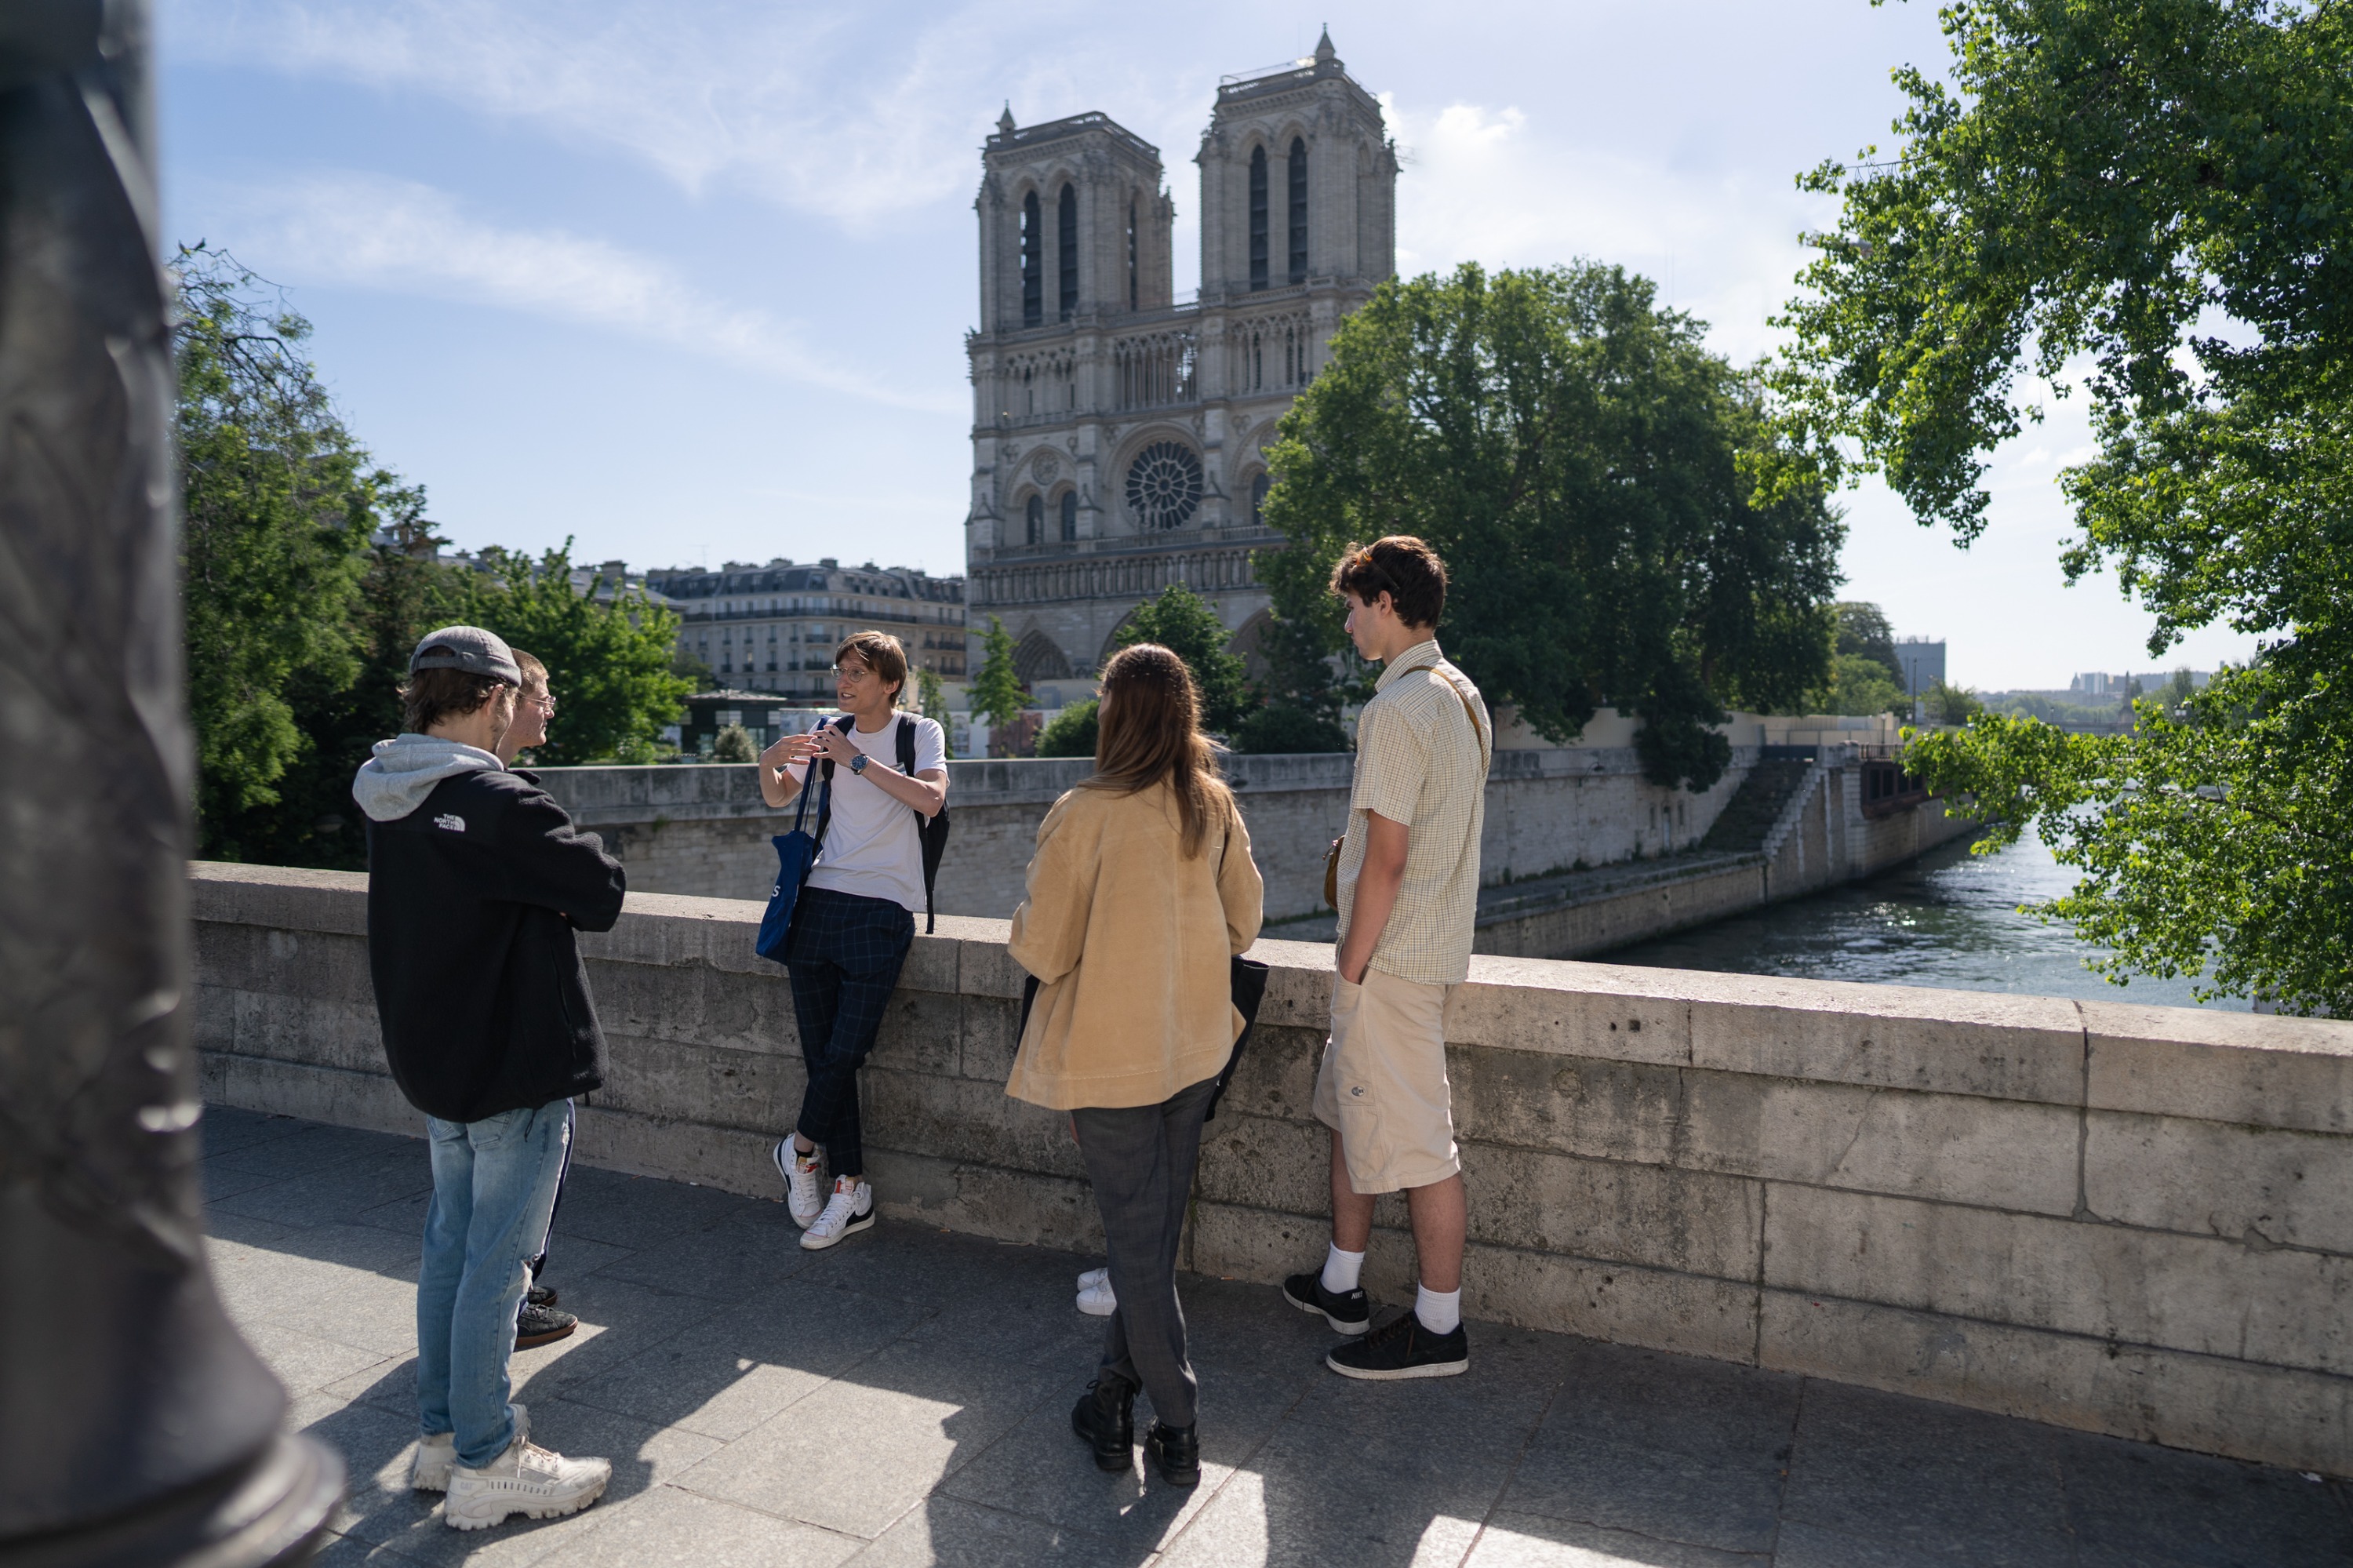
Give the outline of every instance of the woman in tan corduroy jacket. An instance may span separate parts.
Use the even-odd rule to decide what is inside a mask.
[[[1011,956],[1040,981],[1007,1087],[1009,1096],[1070,1113],[1104,1224],[1115,1302],[1097,1377],[1071,1418],[1106,1471],[1132,1466],[1134,1395],[1142,1387],[1157,1417],[1145,1440],[1153,1463],[1170,1485],[1198,1482],[1197,1393],[1175,1282],[1176,1257],[1208,1101],[1243,1023],[1230,1001],[1230,957],[1249,948],[1261,927],[1262,885],[1239,811],[1216,768],[1213,744],[1200,733],[1198,694],[1184,662],[1167,649],[1145,643],[1123,650],[1104,667],[1095,774],[1056,803],[1039,828],[1024,901],[1013,917]]]

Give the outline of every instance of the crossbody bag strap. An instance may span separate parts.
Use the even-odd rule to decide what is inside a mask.
[[[1425,672],[1436,673],[1457,697],[1473,730],[1475,742],[1480,746],[1483,768],[1491,764],[1492,747],[1470,699],[1450,676],[1434,665],[1420,665],[1403,671],[1400,674]]]

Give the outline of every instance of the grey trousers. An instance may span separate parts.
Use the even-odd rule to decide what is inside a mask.
[[[1214,1078],[1188,1086],[1159,1105],[1128,1108],[1083,1108],[1073,1112],[1073,1123],[1103,1222],[1116,1308],[1108,1323],[1100,1373],[1142,1386],[1161,1423],[1181,1429],[1196,1422],[1198,1382],[1187,1356],[1185,1321],[1176,1286],[1176,1262]]]

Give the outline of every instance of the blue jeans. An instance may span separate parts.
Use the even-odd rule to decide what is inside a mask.
[[[462,1124],[427,1118],[434,1192],[427,1217],[417,1294],[417,1390],[421,1430],[427,1436],[454,1432],[458,1464],[480,1468],[504,1452],[515,1435],[509,1373],[519,1305],[529,1281],[528,1263],[544,1245],[572,1131],[573,1104],[566,1099]]]

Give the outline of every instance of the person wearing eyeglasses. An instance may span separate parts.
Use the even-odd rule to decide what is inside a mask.
[[[528,782],[538,784],[537,775],[513,765],[522,754],[545,743],[556,706],[545,665],[535,656],[518,649],[510,649],[523,679],[512,722],[494,750],[511,772]],[[541,1282],[548,1258],[547,1238],[543,1238],[541,1249],[529,1264],[532,1278],[517,1317],[516,1350],[536,1348],[569,1337],[577,1329],[576,1316],[557,1309],[557,1290]],[[560,1211],[563,1181],[568,1174],[569,1148],[566,1144],[550,1226],[555,1211]]]
[[[875,1201],[863,1168],[857,1072],[871,1050],[914,934],[914,912],[927,906],[919,819],[932,820],[944,808],[948,781],[944,730],[934,719],[897,711],[909,674],[904,648],[894,635],[871,630],[855,632],[839,643],[833,661],[837,696],[843,716],[808,734],[786,736],[768,747],[757,762],[763,798],[773,810],[792,804],[814,768],[831,766],[830,807],[814,868],[796,904],[786,955],[807,1079],[797,1125],[771,1150],[805,1249],[823,1250],[875,1224]],[[900,751],[900,726],[913,726],[908,753]]]

